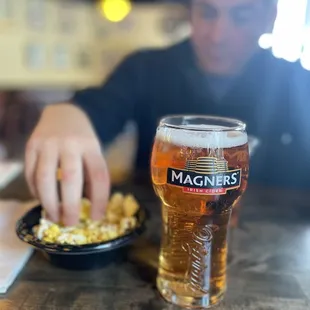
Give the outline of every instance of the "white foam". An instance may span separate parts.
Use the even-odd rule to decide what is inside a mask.
[[[197,148],[228,148],[240,146],[245,144],[249,141],[246,132],[236,131],[216,131],[216,129],[230,129],[222,126],[208,125],[190,125],[191,130],[170,128],[166,127],[160,127],[157,131],[156,138],[177,145],[190,147]],[[210,131],[202,131],[204,128]],[[199,130],[194,131],[195,127]]]

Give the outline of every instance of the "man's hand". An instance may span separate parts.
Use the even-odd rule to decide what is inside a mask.
[[[58,104],[47,107],[44,111],[40,119],[27,144],[26,151],[25,173],[27,181],[31,191],[41,202],[46,211],[48,217],[55,222],[62,220],[66,226],[74,225],[78,222],[83,188],[85,185],[88,196],[92,203],[92,217],[97,220],[103,215],[106,204],[108,200],[110,189],[110,181],[107,166],[102,154],[100,144],[89,120],[83,111],[76,107],[70,104]],[[57,169],[60,168],[62,176],[61,185],[61,203],[60,205],[57,188]]]

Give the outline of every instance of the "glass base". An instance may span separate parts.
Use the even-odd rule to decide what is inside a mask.
[[[159,277],[157,279],[157,287],[160,293],[164,299],[168,302],[176,305],[182,307],[190,309],[208,309],[217,305],[224,299],[225,289],[220,294],[211,296],[208,294],[198,294],[190,293],[188,287],[183,283],[175,281],[169,281]]]

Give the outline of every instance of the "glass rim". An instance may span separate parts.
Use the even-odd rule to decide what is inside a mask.
[[[163,126],[174,129],[180,129],[189,131],[206,132],[221,132],[242,131],[246,131],[246,124],[240,120],[233,118],[225,117],[210,115],[202,115],[196,114],[198,115],[192,114],[194,115],[186,114],[171,114],[173,115],[168,115],[161,118],[159,123],[159,127]],[[176,119],[181,118],[184,120],[189,119],[187,120],[194,119],[201,119],[213,121],[220,121],[225,122],[229,125],[225,126],[219,126],[219,128],[200,128],[194,125],[186,124],[187,125],[182,124],[176,125],[169,123],[168,119]]]

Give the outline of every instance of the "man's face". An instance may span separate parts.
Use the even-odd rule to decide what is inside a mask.
[[[264,33],[271,30],[276,16],[276,5],[268,4],[268,0],[192,0],[191,12],[192,30],[192,39],[200,64],[206,72],[218,75],[233,75],[238,73],[246,63],[254,54],[258,47],[258,39]]]

